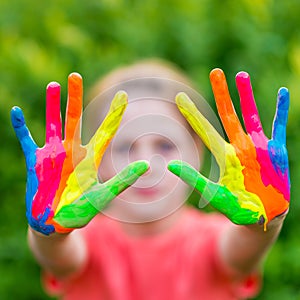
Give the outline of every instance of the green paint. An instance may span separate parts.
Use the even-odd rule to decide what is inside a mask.
[[[202,175],[190,165],[184,162],[178,160],[174,160],[168,163],[168,169],[173,173],[179,177],[185,182],[192,187],[198,190],[203,196],[212,206],[225,215],[234,223],[240,225],[253,224],[258,222],[260,216],[258,212],[254,212],[248,209],[241,207],[238,201],[238,197],[231,192],[226,186],[215,183],[209,180]]]

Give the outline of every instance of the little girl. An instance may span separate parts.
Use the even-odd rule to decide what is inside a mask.
[[[249,217],[244,223],[240,221],[238,213],[233,216],[230,197],[234,193],[235,204],[247,194],[237,178],[226,179],[228,174],[226,152],[221,153],[215,133],[208,125],[203,125],[207,135],[198,129],[205,123],[196,123],[192,113],[187,113],[181,101],[185,96],[180,94],[177,103],[186,120],[178,109],[174,101],[177,93],[184,91],[194,100],[199,97],[190,87],[190,80],[180,71],[170,64],[159,60],[146,60],[116,70],[104,77],[93,89],[91,94],[94,101],[89,104],[85,112],[89,130],[93,132],[99,127],[111,100],[117,91],[124,90],[128,95],[128,104],[116,135],[104,153],[98,172],[100,182],[106,183],[131,162],[147,160],[150,166],[139,173],[126,190],[116,192],[117,197],[107,202],[97,215],[71,232],[63,230],[45,234],[36,223],[29,221],[28,238],[29,245],[37,261],[43,269],[43,283],[48,294],[57,296],[61,299],[163,300],[222,299],[243,299],[255,296],[259,292],[262,262],[268,250],[275,241],[281,229],[287,208],[274,212],[275,218],[266,220],[270,214],[262,213],[255,222]],[[222,212],[206,213],[183,204],[195,186],[205,196],[209,195],[200,185],[199,175],[190,170],[199,170],[203,159],[203,146],[197,134],[202,138],[216,157],[218,164],[223,158],[225,167],[220,166],[220,176],[229,190],[226,204],[209,199],[212,205]],[[184,173],[185,163],[176,172],[176,163],[182,161],[188,164],[188,171]],[[209,106],[201,102],[198,109],[209,114]],[[243,167],[243,176],[247,179],[247,168]],[[81,148],[74,148],[74,158]],[[214,93],[221,85],[213,85]],[[99,191],[97,198],[105,197]],[[237,209],[250,212],[242,206]],[[78,189],[85,190],[82,183]],[[225,144],[226,149],[235,149]],[[217,72],[216,79],[223,74]],[[234,185],[237,190],[231,193]]]

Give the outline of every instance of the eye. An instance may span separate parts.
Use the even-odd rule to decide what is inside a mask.
[[[168,153],[174,151],[176,149],[175,145],[171,142],[167,140],[162,140],[157,143],[157,150],[162,153]]]

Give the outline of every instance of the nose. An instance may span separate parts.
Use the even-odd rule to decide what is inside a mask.
[[[131,161],[140,160],[146,160],[150,161],[151,157],[156,154],[151,144],[148,139],[144,137],[145,138],[140,138],[136,141],[135,141],[133,145],[131,146],[129,155]]]
[[[141,160],[148,160],[150,163],[150,167],[148,171],[142,176],[137,183],[137,186],[146,188],[155,186],[157,184],[162,180],[165,175],[167,171],[166,165],[167,163],[164,157],[156,151],[155,147],[151,141],[152,140],[145,137],[136,141],[130,150],[130,161]]]

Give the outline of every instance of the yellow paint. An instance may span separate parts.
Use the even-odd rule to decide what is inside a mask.
[[[225,156],[224,157],[225,149],[225,141],[215,129],[208,121],[198,110],[195,105],[185,93],[179,93],[176,97],[176,102],[179,109],[183,115],[190,124],[194,130],[212,153],[215,157],[220,168],[220,173],[224,173],[224,169],[221,168],[224,166]]]
[[[242,208],[248,209],[254,212],[258,212],[259,216],[263,215],[265,219],[265,225],[269,221],[263,204],[260,198],[255,194],[247,191],[245,187],[245,180],[244,176],[242,172],[244,168],[236,154],[234,147],[230,144],[226,142],[226,147],[225,154],[226,158],[225,161],[224,174],[221,174],[220,183],[226,186],[233,194],[237,196],[238,202]]]
[[[254,212],[258,212],[259,216],[263,215],[265,219],[265,224],[269,221],[263,204],[261,200],[257,195],[246,190],[245,185],[245,179],[243,172],[244,167],[238,157],[234,147],[230,144],[226,142],[208,121],[198,110],[194,104],[185,93],[179,93],[176,98],[176,102],[180,111],[184,116],[215,157],[220,169],[220,176],[219,183],[225,186],[238,198],[238,202],[241,208],[248,209]]]
[[[61,199],[56,209],[55,214],[64,206],[74,202],[86,191],[98,181],[98,168],[104,153],[110,141],[115,134],[120,124],[122,117],[127,105],[127,94],[121,91],[117,93],[112,102],[109,112],[101,125],[86,147],[86,157],[78,164],[70,175],[67,181],[66,187],[62,194]]]

